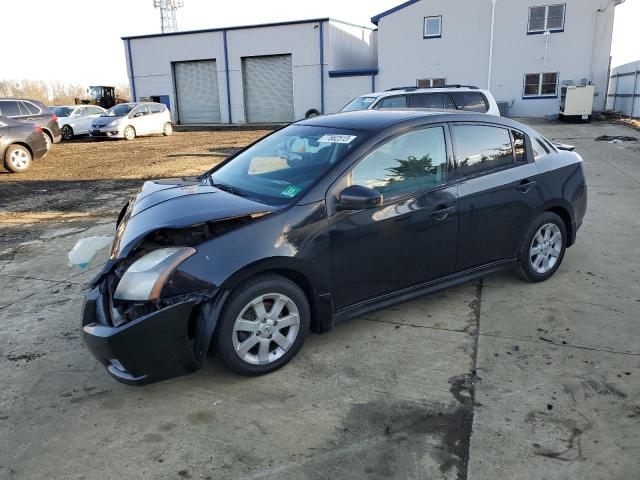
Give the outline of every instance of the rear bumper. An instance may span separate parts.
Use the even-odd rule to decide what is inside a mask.
[[[189,321],[196,312],[196,300],[179,303],[162,309],[136,319],[117,327],[111,326],[109,298],[103,293],[104,287],[99,284],[86,294],[82,316],[83,339],[88,348],[98,361],[104,365],[110,375],[120,382],[131,385],[141,385],[194,372],[202,366],[195,354],[194,340],[189,337]]]

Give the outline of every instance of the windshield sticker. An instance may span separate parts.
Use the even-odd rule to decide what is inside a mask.
[[[290,185],[281,192],[281,195],[291,198],[295,197],[301,190],[301,188],[291,185]]]
[[[351,135],[329,134],[325,134],[317,141],[323,143],[331,143],[348,144],[352,142],[358,136]]]

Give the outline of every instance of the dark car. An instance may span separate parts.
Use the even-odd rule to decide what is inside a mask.
[[[0,157],[3,161],[4,168],[12,172],[17,173],[26,171],[30,166],[32,161],[44,157],[48,151],[42,128],[38,125],[32,124],[21,123],[0,115]]]
[[[61,138],[61,131],[58,124],[56,115],[45,105],[41,102],[29,99],[11,98],[0,98],[0,115],[22,122],[33,123],[40,126],[46,136],[47,147],[49,150],[52,144],[60,142]]]
[[[285,365],[300,349],[309,329],[320,333],[351,317],[476,278],[501,269],[512,269],[524,280],[536,282],[548,279],[560,267],[566,248],[573,244],[586,209],[587,192],[581,157],[564,146],[560,149],[531,128],[506,118],[472,113],[368,110],[319,117],[295,123],[258,141],[201,176],[147,182],[121,211],[111,254],[101,273],[89,285],[83,312],[83,337],[90,350],[117,380],[132,384],[141,384],[191,372],[201,367],[206,353],[213,348],[232,371],[247,375],[265,374]]]

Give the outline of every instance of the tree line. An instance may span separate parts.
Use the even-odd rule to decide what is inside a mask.
[[[88,86],[83,86],[79,84],[74,84],[57,81],[33,80],[24,79],[20,80],[8,79],[0,80],[0,97],[12,97],[27,98],[40,101],[47,105],[61,105],[74,104],[76,99],[89,99]],[[131,99],[131,96],[128,83],[120,83],[115,85],[116,93],[117,98]]]

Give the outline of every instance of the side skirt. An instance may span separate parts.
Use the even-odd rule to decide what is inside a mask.
[[[422,284],[410,287],[341,309],[333,315],[333,325],[338,324],[357,316],[376,310],[432,293],[474,280],[492,273],[512,268],[516,264],[516,259],[500,261],[478,267]]]

